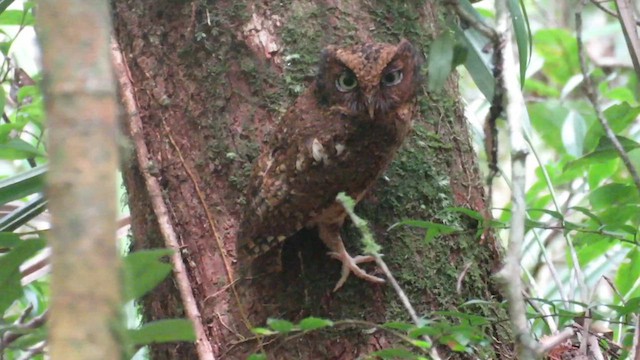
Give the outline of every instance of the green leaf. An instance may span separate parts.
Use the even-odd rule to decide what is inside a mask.
[[[417,339],[425,335],[435,335],[439,333],[439,330],[429,326],[422,326],[424,327],[420,327],[412,329],[408,332],[408,336],[414,339]]]
[[[18,160],[31,158],[36,157],[44,157],[47,155],[42,152],[32,145],[19,138],[15,138],[8,141],[4,143],[0,143],[0,159],[13,160]]]
[[[249,360],[267,360],[267,356],[263,354],[252,354],[246,359]]]
[[[0,232],[0,249],[12,248],[22,243],[22,241],[20,237],[17,233],[9,232]]]
[[[271,330],[266,328],[260,327],[256,327],[251,329],[252,332],[258,335],[263,335],[265,336],[277,334],[277,332]]]
[[[618,269],[616,274],[615,281],[616,287],[625,298],[633,288],[640,277],[640,251],[638,247],[634,247],[627,254],[625,259]]]
[[[454,46],[455,42],[450,31],[445,30],[439,37],[435,39],[431,45],[428,60],[428,74],[428,87],[430,91],[439,90],[443,87],[446,80],[452,70],[452,66],[454,54]]]
[[[533,42],[535,50],[544,58],[543,73],[549,77],[552,81],[561,86],[565,84],[574,75],[579,73],[580,69],[577,48],[577,42],[573,34],[565,29],[542,29],[537,31],[533,37]]]
[[[16,340],[10,344],[10,348],[23,350],[36,344],[46,340],[48,333],[46,327],[39,327],[34,329],[30,329],[21,336]]]
[[[186,319],[166,319],[152,322],[143,325],[138,329],[131,329],[127,330],[128,337],[133,344],[140,345],[146,345],[156,343],[176,342],[180,341],[189,342],[194,342],[196,338],[192,323]]]
[[[409,351],[405,349],[384,349],[375,352],[371,354],[379,357],[383,359],[416,359],[418,356]]]
[[[0,257],[0,292],[3,296],[0,296],[0,315],[18,298],[22,295],[21,276],[19,266],[27,260],[35,255],[39,251],[45,247],[45,241],[40,239],[35,239],[31,240],[26,240],[16,246],[10,251]]]
[[[26,12],[22,10],[4,10],[0,15],[0,25],[8,25],[27,26],[31,26],[34,24],[34,20],[33,16],[30,12]]]
[[[159,284],[171,272],[172,266],[160,259],[170,255],[174,252],[169,249],[153,249],[151,250],[143,250],[134,252],[129,254],[124,258],[125,280],[125,301],[138,298],[145,294]]]
[[[312,317],[309,317],[302,320],[298,325],[301,330],[306,331],[319,329],[321,328],[333,326],[334,323],[331,320]]]
[[[493,68],[492,55],[490,51],[486,51],[486,47],[492,42],[473,27],[463,29],[456,23],[452,25],[455,34],[455,38],[458,45],[466,48],[466,60],[464,64],[479,90],[481,91],[488,101],[492,101],[495,87],[495,79],[493,75]],[[459,3],[465,11],[473,16],[481,22],[485,20],[471,4],[468,0],[461,0]]]
[[[589,200],[594,209],[607,209],[617,205],[631,203],[638,203],[639,201],[638,190],[633,186],[621,183],[611,183],[597,188],[590,193]]]
[[[407,323],[401,322],[388,322],[381,325],[386,328],[404,331],[408,331],[414,328],[416,326],[415,325]]]
[[[597,148],[594,151],[566,164],[563,171],[579,167],[586,167],[593,163],[599,163],[617,158],[620,155],[611,142],[608,137],[604,136],[600,138]],[[623,148],[627,153],[632,150],[640,148],[640,144],[630,139],[618,135],[617,138]]]
[[[511,13],[515,36],[518,49],[520,69],[520,83],[524,84],[526,76],[526,70],[530,61],[532,42],[531,32],[525,6],[522,0],[509,0],[507,3],[510,14]]]
[[[15,1],[13,0],[0,0],[0,13],[3,13],[8,7],[9,6]]]
[[[412,343],[413,345],[418,347],[427,349],[432,347],[432,343],[427,341],[421,340],[413,340]]]
[[[267,324],[274,330],[280,333],[286,333],[290,332],[295,329],[294,328],[294,324],[288,321],[279,319],[271,319],[271,318],[267,320]]]
[[[567,209],[577,211],[583,214],[588,217],[594,221],[598,224],[601,225],[603,224],[599,217],[597,216],[587,208],[578,206],[573,206],[575,207],[570,207]]]

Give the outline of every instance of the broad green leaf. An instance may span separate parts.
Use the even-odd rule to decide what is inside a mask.
[[[610,183],[595,189],[589,194],[589,200],[594,209],[605,208],[610,208],[610,207],[618,204],[635,203],[639,202],[638,190],[633,186],[621,183]]]
[[[456,213],[460,213],[470,217],[479,221],[484,221],[484,216],[480,213],[477,211],[466,208],[460,207],[448,207],[442,210],[444,211],[448,211]]]
[[[617,271],[615,279],[615,283],[617,288],[623,296],[626,296],[633,288],[640,277],[640,251],[638,247],[633,247],[627,254],[625,259]]]
[[[271,318],[267,320],[267,324],[274,330],[280,333],[286,333],[290,332],[294,330],[294,324],[288,321],[279,319],[271,319]]]
[[[427,349],[432,347],[432,343],[427,341],[421,340],[413,340],[412,343],[413,345],[418,347]]]
[[[604,182],[609,179],[611,179],[612,175],[619,171],[621,166],[621,162],[619,158],[614,158],[614,159],[602,161],[594,162],[590,163],[587,169],[587,181],[589,185],[589,188],[593,189],[597,188]],[[575,169],[582,171],[580,167],[575,167]]]
[[[413,328],[415,327],[415,325],[407,323],[401,322],[388,322],[381,325],[384,326],[382,327],[398,330],[404,331],[408,331]]]
[[[274,331],[273,330],[261,327],[256,327],[251,329],[252,332],[258,335],[262,335],[266,336],[276,334],[278,333]]]
[[[0,249],[12,248],[22,243],[22,241],[20,237],[17,233],[9,232],[0,232]]]
[[[10,344],[10,348],[17,349],[25,349],[43,341],[47,340],[47,335],[48,333],[46,327],[42,326],[34,329],[30,329],[21,336],[16,340]]]
[[[267,360],[267,356],[263,354],[252,354],[246,359],[249,360]]]
[[[567,209],[577,211],[585,215],[597,223],[597,224],[602,225],[602,222],[599,217],[592,212],[588,209],[584,207],[578,206],[573,206],[575,207],[570,207]]]
[[[128,337],[133,344],[140,345],[146,345],[156,343],[176,342],[181,341],[188,342],[192,342],[196,340],[196,338],[192,323],[186,319],[167,319],[151,322],[143,325],[138,329],[131,329],[127,330]]]
[[[533,47],[544,59],[543,72],[546,75],[559,86],[563,86],[574,75],[580,72],[579,61],[575,36],[566,29],[543,29],[536,32],[533,37]]]
[[[0,143],[0,159],[11,160],[18,160],[31,158],[36,157],[44,157],[47,155],[42,152],[32,145],[21,139],[15,138],[8,141],[4,143]]]
[[[433,327],[429,326],[424,326],[422,327],[414,328],[409,331],[408,331],[407,335],[413,339],[417,339],[425,335],[435,335],[439,334],[439,330]]]
[[[306,331],[313,330],[333,326],[333,322],[331,320],[312,317],[308,317],[300,321],[298,325],[301,330]]]
[[[456,43],[467,48],[465,66],[478,88],[483,94],[488,101],[492,101],[495,87],[495,79],[493,75],[493,65],[491,51],[486,51],[486,47],[491,45],[491,41],[472,27],[462,29],[458,24],[451,25],[455,33]],[[484,21],[484,19],[471,4],[468,0],[461,0],[460,4],[466,12],[472,15],[480,21]]]
[[[0,0],[0,13],[3,13],[8,7],[9,6],[15,1],[13,0]]]
[[[34,20],[33,16],[31,12],[26,12],[22,10],[6,10],[0,14],[0,25],[8,25],[27,26],[31,26],[34,24]]]
[[[635,120],[640,113],[640,107],[631,105],[625,102],[626,103],[615,104],[605,109],[603,113],[614,133],[619,134],[626,130]],[[584,140],[585,149],[590,150],[596,147],[602,137],[605,137],[605,132],[598,120],[591,123],[590,124]]]
[[[377,351],[371,354],[384,359],[416,359],[418,356],[409,351],[405,349],[399,349],[395,348],[393,349],[385,349]]]
[[[428,60],[428,87],[430,91],[441,90],[447,78],[451,72],[454,55],[454,49],[455,41],[450,31],[444,30],[438,38],[435,39],[430,48]]]
[[[516,43],[518,48],[520,71],[520,83],[524,84],[526,76],[526,71],[530,60],[532,43],[531,32],[525,6],[522,0],[509,0],[507,3],[510,14],[511,14]]]
[[[145,294],[159,284],[171,272],[172,266],[166,262],[162,261],[161,259],[172,254],[172,250],[168,249],[153,249],[151,250],[141,250],[129,254],[124,258],[125,280],[125,301],[138,298]]]
[[[598,163],[619,157],[619,153],[611,142],[608,137],[604,136],[600,138],[597,148],[594,151],[566,164],[565,169],[566,170],[578,167],[586,167],[593,163]],[[618,135],[617,138],[625,152],[628,152],[635,149],[640,148],[640,144],[630,139]]]
[[[546,144],[560,153],[564,153],[564,145],[561,137],[563,124],[569,113],[569,110],[565,104],[555,100],[548,100],[548,101],[530,104],[526,105],[529,114],[532,126],[540,136]]]
[[[10,251],[0,257],[0,292],[3,296],[0,296],[0,314],[2,314],[16,299],[22,295],[22,289],[20,281],[21,277],[19,266],[27,260],[35,255],[39,251],[45,247],[45,241],[38,239],[26,240],[16,246]]]

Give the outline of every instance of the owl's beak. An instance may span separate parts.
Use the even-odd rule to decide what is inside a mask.
[[[371,119],[374,119],[375,107],[375,101],[373,96],[369,96],[368,98],[367,96],[367,108]]]

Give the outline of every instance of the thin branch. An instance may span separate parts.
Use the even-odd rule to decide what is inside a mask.
[[[200,360],[215,360],[212,348],[202,323],[202,318],[198,308],[181,254],[180,247],[176,234],[171,224],[168,210],[163,200],[161,188],[157,180],[150,172],[151,166],[149,162],[150,156],[143,137],[142,124],[139,114],[137,103],[133,93],[133,88],[126,63],[117,43],[112,41],[112,57],[122,93],[122,99],[128,116],[131,135],[134,142],[139,169],[143,176],[149,195],[153,210],[157,218],[160,231],[167,247],[173,250],[171,260],[176,281],[187,315],[193,324],[197,339],[195,343]]]
[[[586,0],[581,1],[575,14],[576,34],[580,67],[584,78],[583,83],[583,87],[587,97],[591,103],[595,111],[597,119],[605,131],[607,137],[617,151],[625,166],[629,172],[638,191],[640,192],[640,177],[636,169],[631,162],[629,157],[613,131],[604,115],[601,107],[599,103],[595,87],[587,68],[586,59],[582,37],[582,9]]]
[[[592,4],[599,8],[601,10],[609,15],[619,19],[619,17],[616,13],[609,9],[605,7],[597,0],[590,0]],[[639,26],[640,26],[640,21],[636,20],[635,19],[635,24]]]
[[[509,313],[515,336],[518,359],[529,360],[535,359],[540,347],[538,343],[531,337],[528,322],[526,316],[526,308],[522,293],[522,281],[520,267],[520,262],[525,231],[526,207],[525,193],[526,167],[526,161],[528,150],[523,128],[523,122],[526,117],[524,110],[525,106],[519,83],[510,25],[510,16],[507,5],[506,0],[496,0],[497,31],[502,38],[503,70],[502,82],[505,90],[506,112],[506,117],[509,127],[511,154],[512,178],[512,200],[513,208],[507,253],[504,266],[497,275],[503,286],[509,307]]]
[[[409,314],[415,325],[421,327],[421,321],[406,294],[401,287],[378,252],[380,246],[374,242],[373,236],[366,220],[359,217],[354,211],[355,201],[343,193],[339,193],[337,197],[338,202],[340,202],[354,224],[362,234],[362,240],[365,250],[365,254],[373,256],[377,265],[383,272],[396,292],[401,302]],[[435,344],[427,335],[423,335],[422,339],[433,345],[430,349],[430,356],[436,360],[440,360],[441,358],[438,353]]]
[[[29,321],[25,323],[19,323],[12,326],[11,330],[5,332],[0,341],[0,353],[12,343],[19,339],[21,337],[27,334],[26,330],[32,330],[40,327],[44,325],[46,321],[48,314],[48,310],[37,316],[36,316]],[[29,307],[25,310],[25,314],[29,311]]]

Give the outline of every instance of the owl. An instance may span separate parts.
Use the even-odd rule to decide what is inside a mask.
[[[346,250],[341,237],[341,228],[347,215],[336,199],[337,193],[344,192],[357,201],[361,200],[377,179],[385,170],[410,131],[416,107],[416,96],[421,87],[420,67],[423,58],[410,42],[403,40],[397,44],[369,43],[345,48],[330,46],[322,51],[317,75],[314,81],[286,112],[276,129],[272,138],[254,166],[247,193],[247,205],[237,239],[237,253],[241,269],[303,228],[317,228],[320,238],[329,249],[328,256],[342,262],[342,274],[333,291],[341,287],[351,273],[367,281],[382,283],[383,279],[370,275],[359,267],[360,263],[374,261],[373,256],[351,256]]]

